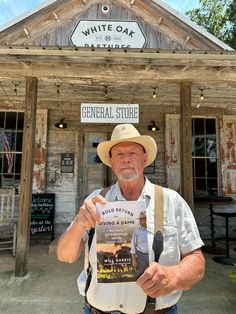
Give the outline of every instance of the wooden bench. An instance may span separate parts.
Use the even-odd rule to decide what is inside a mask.
[[[15,257],[16,247],[17,222],[14,218],[15,198],[15,191],[14,187],[8,187],[6,188],[1,188],[0,191],[0,251],[3,250],[12,250],[13,257],[14,255]]]

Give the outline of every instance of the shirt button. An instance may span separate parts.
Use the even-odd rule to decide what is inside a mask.
[[[121,304],[120,303],[119,308],[123,308],[123,305]]]

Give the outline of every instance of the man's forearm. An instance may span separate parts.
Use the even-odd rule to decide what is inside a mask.
[[[83,227],[78,223],[77,218],[76,218],[68,229],[60,237],[57,246],[57,256],[59,261],[68,263],[72,263],[79,258],[80,255],[84,248],[84,243],[82,239],[82,237],[85,231]]]
[[[187,290],[191,289],[192,286],[202,279],[205,269],[205,260],[202,254],[200,249],[197,250],[185,255],[177,266],[173,266],[175,273],[177,277],[177,290]]]

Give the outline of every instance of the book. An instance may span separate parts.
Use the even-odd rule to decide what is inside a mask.
[[[133,260],[137,257],[133,252],[135,250],[134,236],[140,226],[142,218],[145,218],[146,223],[145,201],[121,201],[117,202],[109,202],[104,205],[98,204],[97,205],[98,210],[104,222],[98,224],[96,227],[96,240],[97,262],[97,283],[119,283],[136,281],[140,273],[139,265]],[[146,241],[145,246],[148,247],[147,240],[147,234],[143,239]],[[147,230],[143,229],[144,235],[146,234]],[[148,261],[148,254],[145,254],[145,257]]]

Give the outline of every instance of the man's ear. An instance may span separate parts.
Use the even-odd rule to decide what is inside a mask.
[[[146,152],[145,151],[143,158],[144,162],[144,166],[146,166],[148,158],[148,156]]]

